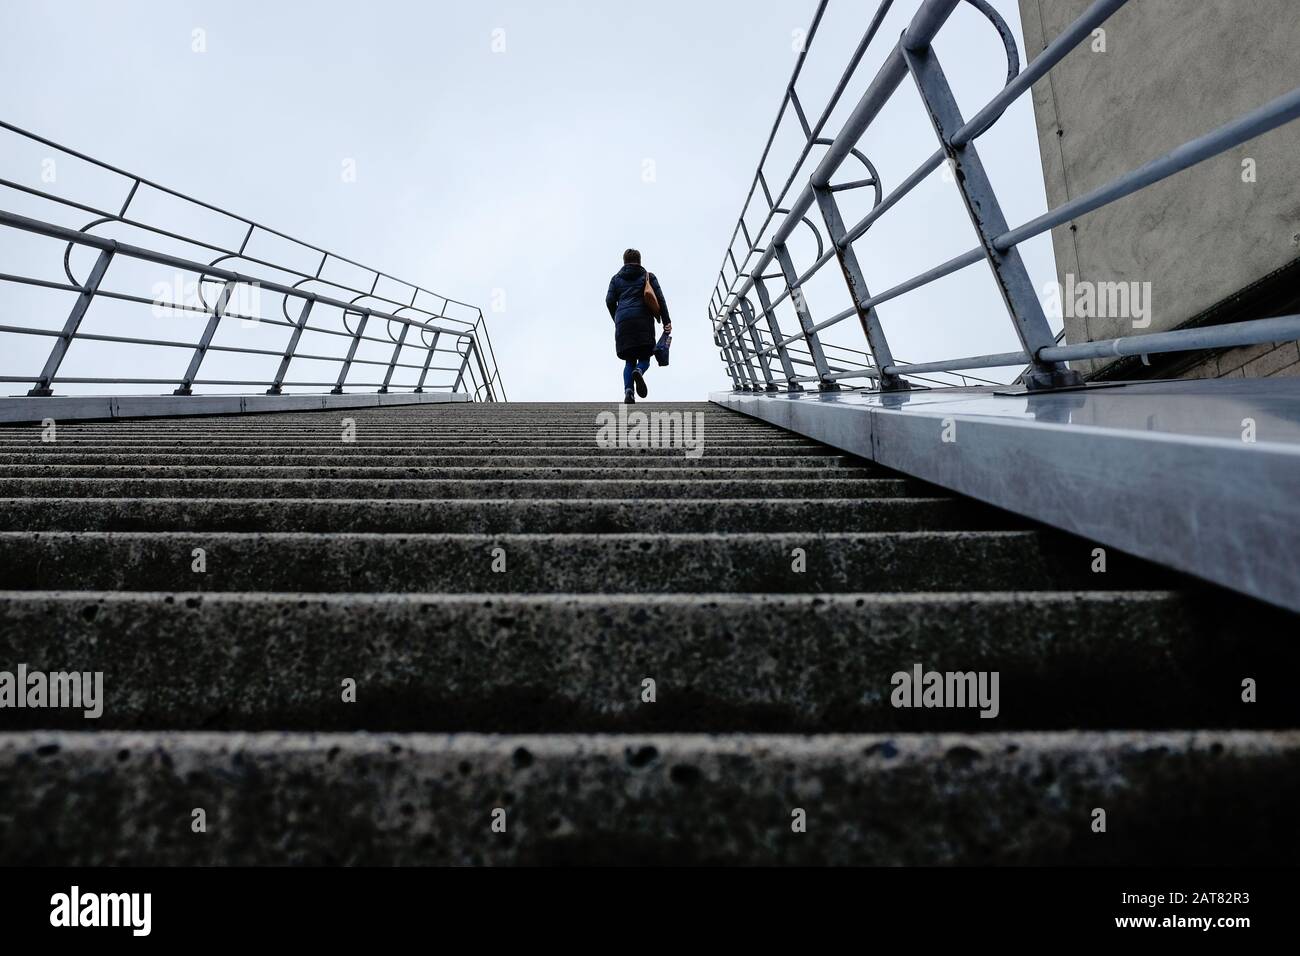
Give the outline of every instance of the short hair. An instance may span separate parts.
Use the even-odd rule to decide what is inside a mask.
[[[624,264],[641,264],[641,254],[637,249],[629,248],[623,253],[623,260]]]

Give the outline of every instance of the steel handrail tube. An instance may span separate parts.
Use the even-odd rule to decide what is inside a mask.
[[[960,359],[892,366],[884,371],[894,374],[906,374],[910,372],[930,372],[953,371],[976,368],[989,368],[1020,365],[1027,363],[1031,358],[1026,352],[1003,353]]]
[[[210,383],[197,372],[208,351],[277,355],[284,361],[294,357],[341,362],[345,369],[354,361],[381,365],[354,355],[361,341],[378,341],[363,330],[370,315],[401,323],[399,336],[387,335],[396,347],[380,390],[387,390],[397,368],[421,368],[421,384],[433,366],[431,353],[422,366],[396,361],[412,325],[434,333],[433,351],[439,351],[436,338],[444,331],[460,339],[465,328],[482,346],[477,350],[483,381],[478,390],[490,401],[504,395],[494,349],[481,309],[467,302],[442,295],[238,215],[0,120],[0,129],[111,173],[122,185],[126,198],[112,201],[111,211],[0,177],[0,190],[9,189],[62,209],[80,211],[96,218],[77,230],[55,225],[47,216],[24,216],[0,209],[0,225],[65,242],[64,262],[68,284],[28,276],[0,275],[0,280],[76,292],[80,300],[62,333],[55,333],[55,347],[40,376],[22,379],[37,384],[31,394],[46,395],[68,344],[77,339],[128,344],[185,347],[195,350],[188,369],[179,378],[178,394],[190,394],[191,383]],[[73,248],[97,249],[103,257],[122,256],[200,276],[199,304],[161,303],[165,308],[209,317],[198,344],[165,342],[155,339],[80,333],[78,315],[97,297],[160,306],[158,300],[101,289],[95,272],[83,283],[68,268]],[[315,303],[361,314],[363,320],[353,334],[291,321],[287,311],[282,322],[269,317],[237,315],[231,296],[232,288],[241,285],[258,287],[304,303],[305,312]],[[215,214],[214,223],[238,224],[242,236],[237,249],[227,248],[198,234],[186,235],[143,217],[127,218],[143,186],[195,209]],[[293,337],[284,352],[212,344],[222,319],[245,319],[291,328]],[[320,255],[314,274],[258,255],[254,240],[259,234]],[[297,344],[303,330],[331,334],[347,334],[351,340],[348,358],[299,354]],[[330,263],[360,269],[371,277],[368,294],[325,272]],[[164,240],[215,253],[217,258],[207,264],[161,251],[155,240]],[[111,223],[152,237],[141,243],[104,238],[93,230]],[[206,280],[222,284],[220,298],[211,305],[203,293]],[[365,296],[368,308],[361,311],[334,292]],[[300,279],[294,288],[272,278],[261,278],[267,271]],[[270,383],[269,394],[278,394],[284,378],[283,370]],[[256,272],[227,268],[227,260],[241,260]],[[470,319],[446,314],[452,306],[474,312]],[[3,330],[19,334],[41,334],[41,330],[5,326]],[[422,296],[443,300],[438,313],[421,301]],[[102,378],[109,383],[129,380]]]
[[[820,138],[821,129],[865,50],[861,43],[815,129],[809,126],[800,102],[794,102],[807,143],[782,191],[773,201],[760,165],[756,178],[770,206],[762,226],[752,238],[745,222],[755,187],[751,188],[725,256],[737,274],[730,284],[722,270],[709,307],[720,346],[749,355],[743,336],[758,336],[752,356],[763,362],[774,352],[793,363],[786,352],[803,337],[823,385],[831,380],[817,334],[854,314],[865,315],[876,306],[985,259],[990,263],[1004,288],[1008,315],[1024,342],[1025,351],[917,364],[882,361],[880,372],[889,375],[1033,363],[1037,374],[1027,384],[1034,389],[1071,383],[1077,375],[1060,363],[1086,358],[1263,343],[1297,337],[1289,318],[1233,324],[1212,330],[1185,330],[1063,346],[1045,340],[1041,304],[1028,298],[1022,268],[1014,250],[1022,242],[1119,199],[1300,117],[1300,89],[1294,90],[1090,192],[1012,230],[1002,221],[991,186],[981,174],[971,142],[996,123],[1006,109],[1124,5],[1128,0],[1096,0],[1020,72],[1004,24],[984,3],[970,2],[994,20],[1009,52],[1008,82],[970,119],[962,119],[930,48],[933,39],[962,0],[923,0],[897,44],[891,49],[836,137],[828,141]],[[958,178],[982,244],[825,320],[812,323],[796,294],[836,253],[851,251],[852,243],[945,161],[974,163],[975,184],[965,175]],[[796,274],[785,245],[815,202],[836,219],[831,194],[855,184],[833,184],[831,180],[906,76],[912,74],[929,109],[942,147],[888,193],[862,220],[847,229],[828,223],[832,248],[801,274]],[[744,310],[743,330],[721,319],[736,308],[774,261],[779,261],[786,288],[774,297],[759,295],[759,309]],[[756,324],[775,319],[775,309],[788,298],[795,299],[801,334],[783,337],[777,332],[768,346]],[[785,197],[814,142],[830,145],[796,197],[785,206]],[[794,95],[792,79],[764,154],[765,160],[785,110]],[[750,247],[738,265],[733,243],[742,230]],[[784,216],[764,248],[756,244],[777,214]],[[865,288],[859,270],[846,269],[849,287]],[[879,25],[879,9],[864,44]]]
[[[22,192],[66,207],[81,210],[100,218],[78,231],[90,236],[88,230],[97,226],[112,223],[146,231],[156,235],[221,254],[217,259],[239,258],[251,264],[298,276],[303,281],[313,281],[348,292],[361,291],[320,276],[320,269],[314,274],[305,273],[295,269],[253,256],[246,255],[242,249],[235,251],[137,220],[128,219],[104,210],[55,195],[51,193],[5,179],[0,178],[0,186]],[[373,287],[370,296],[382,302],[397,306],[401,305],[395,300],[374,294]],[[330,258],[356,265],[345,258],[324,253],[319,268]],[[467,320],[454,319],[448,316],[440,316],[448,321],[472,324]],[[392,278],[382,273],[376,273],[376,282],[379,277]],[[468,303],[447,300],[471,308]],[[418,310],[431,317],[434,313]],[[417,291],[433,294],[417,287]]]
[[[1106,340],[1051,347],[1041,350],[1040,357],[1061,361],[1150,354],[1251,345],[1300,339],[1300,314],[1273,318],[1246,321],[1223,325],[1134,335]]]
[[[872,122],[907,75],[907,65],[899,42],[890,53],[839,134],[835,137],[807,184],[793,203],[763,254],[751,271],[751,276],[730,294],[733,301],[747,294],[753,283],[752,273],[761,273],[776,257],[776,248],[784,245],[797,225],[809,211],[816,200],[815,187],[828,187],[831,178],[851,153]],[[960,0],[925,0],[904,35],[912,42],[928,42],[942,25]],[[824,257],[815,268],[819,268],[830,259]]]
[[[406,285],[410,284],[351,259],[331,253],[324,249],[252,220],[125,170],[7,122],[0,119],[0,128],[47,146],[123,177],[134,183],[122,208],[124,213],[140,184],[216,213],[266,233],[364,270]],[[456,300],[448,300],[468,308],[477,308],[473,304]],[[434,293],[417,286],[420,290],[446,298],[440,293]],[[54,197],[59,202],[70,205],[70,201]]]
[[[119,241],[96,236],[0,210],[0,225],[83,245],[103,251],[111,249],[118,254],[186,271],[201,273],[223,280],[255,285],[279,294],[286,294],[300,299],[312,296],[320,303],[352,312],[358,311],[351,303],[315,293],[306,292],[271,280],[262,280],[256,277],[136,246]],[[380,318],[456,334],[462,334],[455,330],[372,309],[368,313]]]

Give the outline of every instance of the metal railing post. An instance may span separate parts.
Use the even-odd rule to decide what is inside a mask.
[[[315,301],[315,296],[309,294],[306,298],[304,304],[286,347],[272,384],[265,394],[272,395],[278,395],[282,393],[282,387],[290,362],[296,351],[297,346]]]
[[[482,349],[476,348],[474,351],[474,359],[479,371],[486,401],[492,400],[493,394],[491,377],[488,372]]]
[[[717,316],[717,323],[715,329],[715,336],[725,354],[729,367],[729,371],[733,378],[734,388],[744,391],[748,391],[747,377],[741,368],[741,363],[731,333],[730,323],[726,312],[720,309]]]
[[[426,379],[433,357],[437,350],[437,344],[442,330],[435,330],[433,336],[433,340],[427,351],[423,367],[416,387],[414,393],[422,393],[424,383]]]
[[[388,392],[390,382],[406,338],[410,328],[409,324],[403,323],[389,364],[384,377],[383,383],[379,390],[381,394]]]
[[[479,316],[470,332],[486,382],[480,387],[495,401],[505,396],[483,310],[397,278],[122,169],[0,120],[0,138],[43,147],[87,164],[118,185],[103,203],[79,202],[39,187],[0,179],[0,193],[46,210],[30,217],[0,207],[0,228],[58,242],[66,280],[29,272],[0,275],[0,283],[45,288],[67,294],[64,324],[57,328],[38,321],[12,325],[13,315],[0,319],[0,338],[12,334],[49,339],[24,355],[34,363],[9,378],[34,397],[54,395],[54,384],[170,385],[176,395],[191,396],[197,383],[248,387],[275,397],[291,386],[329,386],[334,383],[288,382],[294,359],[345,363],[337,336],[353,348],[335,391],[341,391],[353,363],[390,369],[382,387],[391,388],[397,367],[420,368],[418,363],[372,361],[359,355],[359,340],[396,343],[398,336],[367,336],[358,329],[314,328],[320,335],[304,339],[308,310],[320,304],[353,315],[403,321],[402,313],[412,309],[403,324],[418,324],[422,337],[445,318],[451,302]],[[136,328],[89,330],[84,326],[92,302],[104,299],[206,318],[199,337],[154,335]],[[106,269],[124,259],[153,268],[160,267],[200,279],[199,302],[166,301],[126,289],[104,289]],[[172,349],[186,363],[180,376],[149,377],[146,369],[133,369],[135,352],[108,359],[92,353],[91,371],[78,375],[64,367],[73,341]],[[288,347],[246,347],[233,334],[217,342],[217,329],[230,317],[288,328]],[[263,356],[278,363],[277,374],[237,371],[219,376],[210,365],[208,378],[200,377],[209,350],[236,356]],[[233,293],[242,289],[282,294],[282,315],[262,317]],[[368,290],[354,286],[359,280],[324,272],[331,263],[372,277]],[[125,242],[100,234],[107,225],[125,226],[146,239]],[[203,230],[187,228],[187,220],[169,221],[180,211],[196,212],[207,225]],[[150,202],[145,210],[134,200],[143,193],[167,197],[161,215]],[[379,285],[390,282],[408,287],[409,300],[401,304]],[[202,261],[169,250],[175,242],[202,249]],[[425,295],[444,299],[439,316],[416,303]],[[88,261],[75,270],[70,260],[78,248],[94,250]],[[330,342],[329,354],[311,354],[304,341]],[[58,223],[66,216],[84,216],[80,228]],[[288,313],[288,300],[299,300],[300,317]],[[229,267],[235,261],[254,272],[237,272]],[[454,318],[457,329],[469,322]]]
[[[356,331],[353,336],[347,355],[343,362],[336,385],[331,391],[331,394],[342,394],[347,376],[354,359],[371,313],[369,309],[359,311],[359,320]]]
[[[767,355],[754,327],[755,317],[751,303],[745,298],[741,298],[739,302],[744,323],[748,331],[750,339],[760,363],[765,382],[765,391],[774,392],[779,390],[774,380]]]
[[[879,386],[882,391],[906,390],[911,386],[897,374],[887,373],[883,370],[895,364],[876,310],[862,304],[871,298],[864,274],[851,243],[846,240],[847,231],[838,205],[830,188],[814,186],[814,193],[851,297],[871,352],[876,368],[880,370]]]
[[[819,380],[819,391],[836,391],[841,388],[836,382],[828,378],[831,373],[817,333],[812,329],[813,323],[801,288],[796,288],[798,281],[798,275],[787,247],[783,244],[775,244],[774,250],[779,263],[806,342]]]
[[[173,395],[192,395],[192,385],[198,374],[201,365],[237,283],[236,279],[230,279],[224,284],[216,304],[193,355],[180,386],[174,390]],[[200,276],[199,283],[204,280]]]
[[[725,332],[721,302],[719,296],[719,303],[710,317],[714,343],[718,348],[727,372],[733,383],[733,390],[743,390],[743,382],[732,351]]]
[[[482,331],[481,340],[487,347],[480,349],[480,358],[486,368],[491,367],[491,374],[487,377],[488,393],[492,402],[497,402],[499,393],[502,401],[506,400],[500,374],[486,321],[481,309],[477,309],[478,315],[474,325],[476,341],[479,337],[478,327],[482,324]]]
[[[736,311],[734,308],[726,313],[726,318],[733,350],[740,360],[740,364],[744,371],[749,383],[749,387],[754,391],[761,391],[751,358],[739,331]]]
[[[933,48],[928,45],[915,50],[899,44],[941,145],[950,162],[956,182],[1021,343],[1034,368],[1023,378],[1028,391],[1082,385],[1082,377],[1063,363],[1039,360],[1038,351],[1054,345],[1055,339],[1017,247],[999,251],[993,244],[994,239],[1010,230],[972,139],[959,146],[953,146],[952,137],[965,123]]]
[[[803,391],[802,386],[794,380],[796,374],[788,354],[788,347],[783,344],[784,338],[771,303],[771,299],[761,276],[754,275],[754,288],[766,319],[769,331],[774,341],[783,372],[787,380],[787,391]]]
[[[722,334],[719,322],[711,317],[714,330],[714,342],[717,347],[728,375],[731,379],[733,384],[733,390],[738,391],[743,390],[741,381],[730,351],[730,347]]]
[[[470,338],[469,343],[463,357],[462,362],[452,389],[453,393],[460,390],[461,384],[470,359],[470,356],[474,349],[474,340]]]
[[[56,374],[112,260],[114,252],[111,247],[101,251],[88,277],[86,285],[78,296],[60,334],[56,339],[36,385],[27,392],[29,396],[47,397],[53,395],[52,386]]]

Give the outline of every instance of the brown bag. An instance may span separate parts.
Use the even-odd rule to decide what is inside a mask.
[[[643,298],[646,306],[653,317],[658,318],[661,312],[660,305],[652,287],[651,280],[651,275],[647,269],[647,273],[643,293]]]

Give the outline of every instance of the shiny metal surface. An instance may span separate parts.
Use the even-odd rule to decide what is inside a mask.
[[[777,394],[713,393],[717,403],[817,439],[876,462],[1111,547],[1115,547],[1291,609],[1300,611],[1300,379],[1236,379],[1137,383],[1029,395],[982,387],[887,393],[855,391]]]

